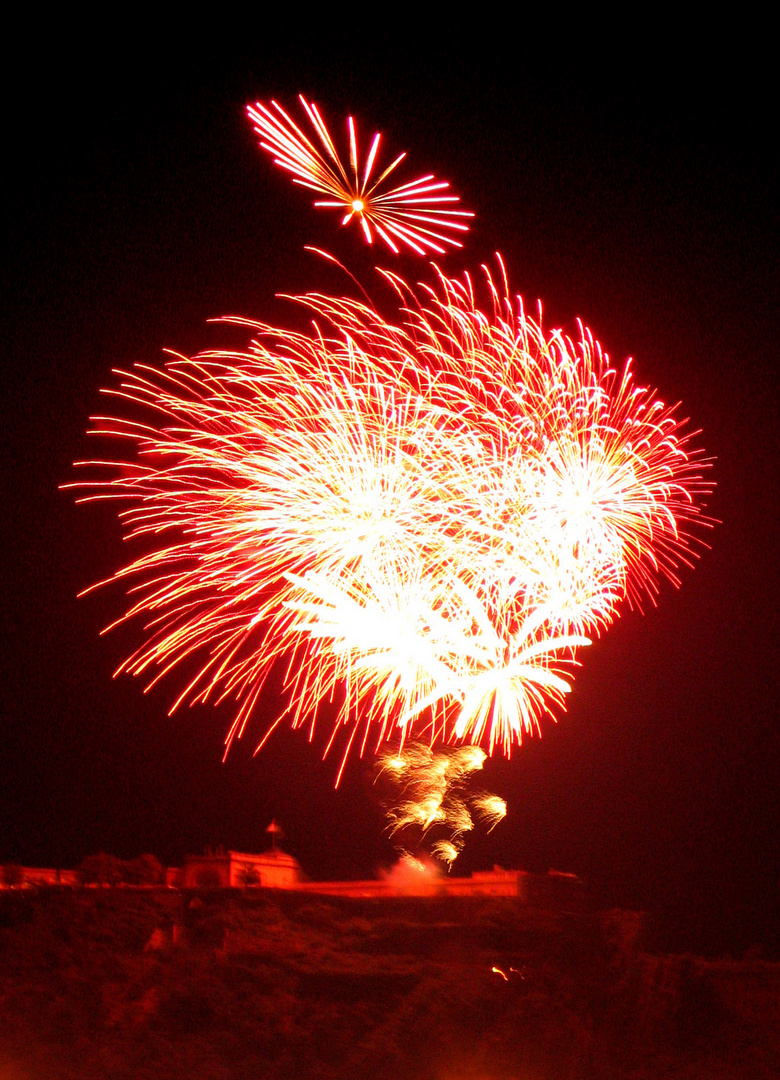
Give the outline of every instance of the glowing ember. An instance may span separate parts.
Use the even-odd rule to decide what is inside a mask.
[[[141,617],[146,641],[121,667],[154,683],[185,660],[197,659],[196,673],[174,702],[236,699],[239,707],[227,743],[244,729],[273,661],[286,656],[292,726],[313,725],[321,702],[337,702],[335,732],[348,728],[345,759],[358,732],[360,753],[396,733],[501,747],[507,755],[570,690],[575,653],[615,618],[622,599],[635,604],[691,557],[690,530],[701,519],[697,501],[707,489],[698,455],[671,410],[634,382],[629,366],[617,373],[585,327],[576,341],[544,328],[487,275],[489,304],[480,309],[468,276],[414,289],[394,274],[384,273],[400,300],[396,319],[387,321],[365,302],[313,294],[298,299],[317,319],[309,335],[239,320],[254,336],[248,351],[172,358],[162,372],[143,367],[119,375],[118,418],[94,418],[94,430],[138,451],[111,463],[93,461],[82,499],[118,499],[127,539],[142,539],[146,551],[113,577],[128,584],[129,608],[120,621]],[[499,805],[486,802],[478,813],[495,821]]]
[[[342,163],[332,138],[316,106],[300,96],[300,101],[312,126],[319,148],[306,136],[279,104],[273,100],[268,107],[259,102],[247,109],[263,148],[272,155],[276,164],[290,173],[295,183],[332,197],[314,202],[317,207],[336,208],[346,211],[341,224],[346,224],[354,217],[358,220],[368,243],[373,243],[372,228],[395,253],[404,245],[422,255],[432,252],[443,254],[447,247],[462,247],[456,235],[469,231],[464,220],[475,216],[471,212],[454,209],[460,198],[448,192],[449,184],[428,175],[388,190],[385,182],[407,155],[403,153],[375,177],[380,135],[375,134],[362,170],[359,166],[356,129],[352,116],[348,118],[349,144],[349,169]]]

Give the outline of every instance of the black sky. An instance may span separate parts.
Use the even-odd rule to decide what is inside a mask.
[[[443,261],[446,271],[474,270],[498,248],[529,307],[542,297],[547,325],[588,324],[617,362],[632,354],[638,380],[683,406],[716,463],[710,513],[719,520],[695,570],[683,572],[681,590],[663,586],[658,607],[624,616],[584,657],[566,717],[504,762],[491,761],[484,782],[509,800],[509,816],[493,834],[471,837],[459,864],[463,872],[491,865],[570,869],[587,876],[610,902],[652,907],[685,924],[698,941],[736,950],[758,943],[777,951],[778,853],[777,497],[778,171],[776,93],[763,64],[735,51],[726,67],[715,54],[617,62],[586,49],[576,61],[467,33],[423,41],[264,28],[190,42],[133,40],[98,54],[72,29],[19,49],[7,133],[6,257],[2,283],[7,312],[3,476],[6,517],[0,792],[0,861],[70,865],[99,848],[127,857],[149,850],[171,863],[209,843],[256,851],[272,813],[284,824],[287,845],[312,876],[367,874],[392,858],[368,767],[355,762],[338,792],[332,788],[338,759],[321,762],[322,741],[280,730],[256,759],[253,740],[278,708],[272,686],[252,730],[221,764],[230,710],[192,709],[168,719],[176,678],[144,697],[140,683],[110,675],[136,639],[130,630],[99,638],[99,630],[123,609],[119,589],[76,600],[78,591],[116,569],[125,557],[118,527],[107,508],[78,508],[58,485],[73,478],[72,462],[94,453],[84,433],[113,367],[159,362],[166,346],[185,352],[239,340],[209,318],[234,313],[284,324],[301,317],[274,294],[346,286],[302,248],[312,242],[336,253],[368,285],[374,277],[372,254],[268,165],[244,116],[245,103],[302,92],[322,106],[335,131],[347,112],[409,154],[410,167],[447,177],[478,217],[464,252]],[[426,273],[420,260],[401,259],[398,268],[410,278]]]

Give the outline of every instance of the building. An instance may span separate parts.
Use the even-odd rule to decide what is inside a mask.
[[[302,878],[301,869],[296,859],[284,852],[275,848],[260,854],[226,851],[196,856],[186,856],[182,869],[170,868],[166,876],[166,882],[169,886],[189,889],[202,888],[257,887],[284,889],[295,888]]]
[[[0,886],[15,887],[54,886],[59,885],[76,886],[81,883],[79,872],[75,870],[19,866],[14,864],[0,867]]]
[[[402,872],[398,872],[399,867],[380,878],[359,881],[299,882],[291,887],[302,892],[356,898],[388,898],[406,896],[433,897],[510,897],[532,907],[580,909],[585,901],[584,882],[574,874],[550,871],[546,874],[504,869],[496,865],[491,871],[475,872],[468,877],[454,877],[432,871],[430,867],[421,867],[418,872],[399,863]]]

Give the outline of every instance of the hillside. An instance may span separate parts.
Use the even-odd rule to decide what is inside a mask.
[[[510,900],[458,899],[361,901],[249,890],[191,894],[149,889],[51,889],[0,892],[0,1077],[4,1080],[97,1080],[287,1078],[399,1080],[616,1080],[664,1077],[688,1080],[762,1080],[780,1075],[780,965],[755,960],[709,962],[694,957],[654,955],[641,950],[641,919],[626,912],[599,915],[529,910]]]

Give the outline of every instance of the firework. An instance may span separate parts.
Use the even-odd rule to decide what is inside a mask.
[[[509,752],[569,693],[578,650],[610,624],[623,600],[635,605],[691,558],[691,538],[706,488],[700,457],[672,410],[634,382],[629,365],[619,374],[585,327],[576,341],[543,327],[511,299],[502,266],[501,287],[487,274],[487,306],[478,306],[471,281],[437,277],[433,284],[413,289],[395,274],[383,274],[398,296],[398,317],[388,321],[366,302],[314,294],[296,299],[315,317],[310,334],[242,321],[254,338],[248,351],[172,358],[161,372],[141,367],[119,374],[117,418],[96,417],[94,432],[117,438],[136,451],[97,468],[81,486],[83,499],[117,499],[127,539],[144,541],[144,552],[114,576],[131,598],[122,620],[143,619],[145,640],[121,668],[153,683],[192,657],[197,671],[173,704],[234,698],[238,710],[227,742],[243,731],[273,662],[285,656],[292,726],[314,725],[321,702],[333,702],[334,736],[346,730],[346,749],[375,750],[391,736],[466,741]]]
[[[474,800],[474,806],[482,820],[489,823],[488,833],[496,826],[506,815],[507,809],[506,802],[498,796],[486,793],[477,796]]]
[[[451,842],[447,840],[438,840],[432,846],[432,853],[449,867],[453,864],[459,853],[459,849]]]
[[[457,236],[468,231],[467,221],[474,213],[455,208],[460,198],[450,192],[448,183],[428,175],[389,189],[385,182],[407,156],[404,152],[380,171],[378,164],[381,136],[375,133],[363,165],[359,163],[356,126],[352,117],[348,117],[349,147],[349,167],[344,164],[317,107],[300,96],[299,100],[310,122],[317,145],[311,141],[276,101],[267,106],[259,102],[246,108],[263,148],[272,155],[275,163],[292,175],[293,182],[330,197],[313,203],[316,207],[335,208],[343,212],[342,224],[358,221],[368,244],[373,243],[374,232],[396,253],[405,245],[421,255],[433,252],[443,254],[447,247],[463,247]]]
[[[378,756],[377,781],[384,779],[391,789],[393,797],[386,808],[389,833],[409,843],[411,838],[416,850],[431,837],[430,850],[432,855],[450,867],[462,849],[465,835],[475,827],[472,812],[489,825],[488,832],[506,815],[506,804],[500,797],[484,792],[473,793],[469,789],[469,783],[475,772],[482,769],[486,756],[481,748],[471,745],[434,749],[426,744],[412,741],[406,743],[400,752],[383,752]]]

